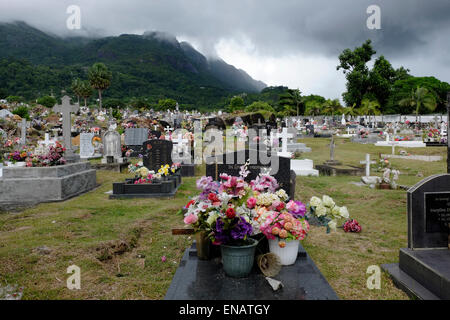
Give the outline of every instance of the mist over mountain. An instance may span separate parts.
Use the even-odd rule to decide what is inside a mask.
[[[151,99],[174,98],[182,104],[192,105],[199,104],[204,107],[217,103],[229,95],[245,92],[252,93],[260,91],[267,86],[262,82],[252,79],[246,72],[218,59],[207,58],[187,42],[178,42],[175,36],[164,32],[146,32],[142,35],[124,34],[119,36],[90,38],[86,37],[69,37],[65,38],[47,33],[30,26],[24,22],[0,23],[0,95],[21,95],[31,100],[51,91],[58,92],[62,90],[70,91],[71,80],[77,77],[87,79],[87,68],[96,62],[104,62],[114,75],[111,87],[105,91],[105,98],[145,97]],[[31,80],[30,75],[39,78]]]

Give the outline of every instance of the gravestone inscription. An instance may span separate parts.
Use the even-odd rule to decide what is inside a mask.
[[[448,238],[449,231],[448,227],[450,220],[450,174],[434,175],[423,180],[407,191],[408,203],[408,247],[411,249],[428,248],[447,248],[449,243]]]
[[[244,180],[248,182],[255,179],[263,171],[270,169],[272,169],[270,174],[276,178],[280,187],[286,191],[291,199],[294,199],[295,193],[295,173],[291,169],[291,165],[290,158],[274,156],[266,152],[259,152],[255,150],[241,150],[235,152],[208,158],[206,168],[206,176],[210,176],[218,182],[220,174],[225,173],[232,176],[240,176],[240,170],[247,160],[250,159],[250,163],[247,169],[250,172]]]
[[[95,149],[92,143],[92,139],[94,138],[94,133],[81,133],[80,136],[80,157],[83,158],[88,158],[93,156],[95,152]]]
[[[173,164],[172,158],[173,142],[166,140],[149,140],[143,143],[143,163],[145,167],[156,172],[160,169],[161,166],[166,164],[171,165]]]

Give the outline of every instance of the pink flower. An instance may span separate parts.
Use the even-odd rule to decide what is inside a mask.
[[[252,197],[248,199],[247,202],[247,208],[252,209],[256,206],[257,200],[253,197]]]
[[[166,260],[166,256],[162,256],[161,259],[162,262],[166,262],[167,258]]]
[[[184,220],[185,224],[193,224],[197,222],[198,221],[198,217],[196,216],[197,215],[191,214],[187,216],[186,216]]]

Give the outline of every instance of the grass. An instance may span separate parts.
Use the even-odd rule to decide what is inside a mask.
[[[183,226],[182,217],[176,214],[179,208],[186,204],[188,197],[196,194],[195,183],[196,178],[184,178],[183,183],[174,199],[153,199],[109,200],[106,192],[112,189],[112,182],[122,180],[130,175],[97,170],[97,180],[100,187],[91,192],[65,202],[41,204],[23,211],[0,214],[0,287],[7,283],[24,287],[24,299],[162,299],[167,291],[184,251],[192,243],[192,238],[185,236],[171,236],[171,228]],[[407,245],[406,214],[406,195],[405,191],[375,190],[350,184],[359,177],[297,177],[296,198],[306,202],[314,195],[319,196],[327,194],[334,198],[338,205],[347,205],[352,218],[357,218],[364,230],[359,234],[346,234],[341,230],[327,235],[323,228],[313,227],[303,244],[312,258],[341,299],[408,299],[406,295],[394,286],[388,276],[383,273],[381,290],[366,289],[367,269],[370,265],[398,262],[398,249]],[[435,154],[444,155],[444,160],[439,162],[407,161],[393,158],[392,165],[401,169],[400,184],[412,185],[422,179],[416,175],[419,171],[425,176],[445,172],[445,148],[409,149],[414,154]],[[342,161],[344,165],[358,165],[368,152],[374,160],[381,153],[390,153],[391,148],[351,143],[343,139],[336,139],[335,159]],[[329,158],[329,139],[302,139],[313,151],[304,156],[319,164]],[[81,268],[81,290],[70,291],[66,288],[67,268],[73,263]],[[39,254],[36,248],[47,245],[51,250],[50,254]],[[204,165],[197,169],[198,176],[204,172]],[[168,259],[162,263],[162,255]]]

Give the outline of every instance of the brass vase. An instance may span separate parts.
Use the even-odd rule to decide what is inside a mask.
[[[210,258],[211,243],[210,239],[207,238],[207,232],[203,231],[199,232],[198,231],[195,235],[196,244],[197,254],[199,260],[209,260]]]

